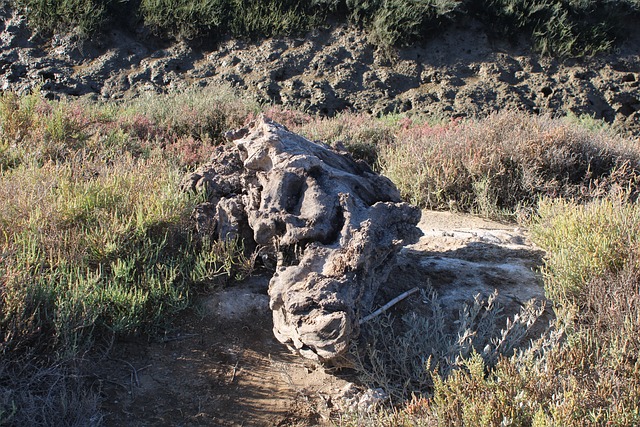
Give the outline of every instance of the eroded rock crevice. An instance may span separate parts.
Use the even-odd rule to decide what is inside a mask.
[[[400,248],[417,240],[422,233],[416,226],[420,219],[420,210],[401,201],[398,191],[389,179],[373,172],[365,163],[356,161],[349,156],[289,132],[286,128],[262,117],[240,130],[228,133],[229,145],[217,149],[210,161],[188,177],[184,184],[185,188],[196,191],[206,191],[207,201],[196,208],[194,218],[198,232],[217,239],[244,238],[247,245],[275,263],[275,272],[269,283],[270,307],[273,313],[274,333],[277,339],[302,355],[328,365],[340,365],[351,341],[359,335],[359,319],[369,312],[378,289],[385,282]]]

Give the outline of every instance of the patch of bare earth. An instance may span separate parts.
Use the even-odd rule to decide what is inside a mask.
[[[155,343],[125,342],[117,345],[110,356],[103,376],[105,421],[107,426],[199,426],[304,426],[322,424],[329,415],[330,396],[347,382],[324,372],[292,354],[273,337],[267,293],[268,277],[257,276],[206,298],[197,309],[183,316],[176,325],[172,334]]]
[[[327,425],[344,405],[340,397],[355,378],[330,374],[299,357],[295,356],[274,338],[267,294],[268,276],[257,276],[204,298],[197,308],[186,314],[176,323],[172,333],[155,342],[125,342],[116,344],[107,361],[96,374],[101,380],[104,398],[105,425],[110,426],[296,426]],[[515,301],[517,306],[532,297],[543,298],[541,285],[533,270],[540,263],[542,252],[531,243],[525,229],[452,213],[424,212],[420,227],[426,235],[417,243],[403,249],[387,286],[379,291],[378,302],[382,304],[409,288],[431,286],[450,301],[452,310],[479,292],[488,293],[497,288],[505,301]],[[419,310],[422,303],[418,293],[391,309],[399,314],[411,310]]]

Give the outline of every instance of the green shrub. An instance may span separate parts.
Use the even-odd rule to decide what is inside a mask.
[[[317,18],[312,10],[307,7],[306,3],[293,0],[272,0],[259,2],[250,0],[234,0],[234,6],[229,28],[229,32],[236,37],[247,37],[264,36],[269,37],[283,35],[299,34],[321,25],[322,21]]]
[[[315,9],[323,10],[324,9],[333,12],[344,6],[344,0],[310,0],[309,5]]]
[[[211,0],[201,1],[179,0],[142,0],[140,4],[140,11],[146,25],[153,29],[185,38],[190,38],[210,32],[214,34],[219,31],[221,26],[230,18],[229,0]]]
[[[79,378],[80,356],[88,350],[96,337],[115,337],[158,331],[177,313],[187,308],[194,289],[215,286],[246,275],[251,269],[253,260],[245,258],[241,242],[206,243],[189,228],[190,213],[202,195],[185,193],[179,186],[185,169],[206,157],[207,148],[222,140],[219,130],[243,121],[252,108],[220,89],[215,96],[207,96],[207,90],[195,101],[187,94],[165,99],[142,98],[122,106],[91,104],[80,102],[50,102],[37,95],[21,97],[7,93],[0,96],[0,161],[0,324],[0,423],[27,425],[58,425],[60,418],[53,409],[70,420],[75,419],[68,411],[77,410],[78,424],[89,425],[97,400],[90,394],[78,394],[83,385],[67,375]],[[200,146],[196,160],[184,152],[186,139]],[[49,384],[46,372],[63,375],[56,384]],[[61,401],[78,407],[56,408]],[[40,403],[42,412],[32,412]],[[30,381],[42,377],[43,384]]]
[[[572,202],[558,200],[542,200],[532,227],[532,233],[537,243],[549,253],[544,269],[546,290],[549,297],[560,304],[575,303],[575,299],[581,292],[583,287],[593,278],[611,274],[616,274],[639,259],[640,237],[640,209],[637,204],[628,204],[619,200],[597,200],[583,206],[579,206]]]
[[[93,33],[98,30],[107,18],[107,7],[111,0],[15,0],[17,5],[25,12],[31,24],[35,27],[43,31],[51,33],[57,31],[73,31],[81,37],[85,37]]]
[[[208,148],[221,140],[221,130],[241,124],[252,107],[234,100],[230,93],[220,90],[208,97],[207,90],[195,99],[189,92],[160,101],[153,98],[141,98],[115,110],[110,106],[90,106],[79,101],[73,103],[49,102],[34,94],[20,98],[9,93],[0,97],[0,140],[5,141],[0,172],[0,194],[4,202],[0,208],[0,230],[2,311],[7,318],[0,325],[3,336],[10,324],[56,331],[55,340],[70,348],[69,342],[83,339],[73,337],[65,338],[64,330],[85,332],[87,324],[124,333],[132,333],[156,323],[163,315],[184,308],[191,285],[206,280],[192,276],[192,270],[201,263],[201,252],[208,254],[208,268],[233,276],[242,251],[224,245],[213,248],[193,239],[185,225],[199,195],[187,195],[180,188],[181,176],[192,161],[202,161]],[[185,137],[200,145],[202,154],[196,159],[186,159],[181,151]],[[11,340],[3,340],[3,351],[20,343],[22,334],[11,331]]]
[[[297,34],[323,26],[328,20],[339,23],[348,22],[363,26],[369,34],[371,41],[386,50],[395,45],[409,44],[421,41],[433,30],[455,19],[463,20],[470,15],[480,20],[501,37],[516,39],[523,36],[530,39],[538,52],[559,56],[576,56],[593,55],[610,49],[615,41],[625,36],[625,16],[637,17],[640,10],[637,0],[614,0],[603,2],[594,1],[508,0],[315,0],[308,2],[297,0],[150,0],[115,2],[111,0],[11,0],[13,4],[25,11],[32,25],[44,31],[74,31],[79,35],[85,37],[100,29],[106,21],[133,26],[139,25],[139,18],[156,33],[181,38],[207,37],[216,38],[225,35],[245,38]]]
[[[506,36],[514,40],[520,37],[530,37],[536,50],[543,54],[565,57],[572,56],[590,56],[610,50],[616,40],[621,35],[613,29],[620,27],[620,18],[625,14],[624,9],[634,9],[633,2],[623,1],[600,2],[592,1],[578,1],[564,0],[560,1],[542,0],[529,1],[515,0],[482,0],[472,3],[472,8],[482,21],[493,23],[490,28],[502,36]]]
[[[446,21],[454,17],[455,13],[460,11],[461,2],[453,0],[413,0],[409,1],[395,0],[371,0],[367,1],[347,0],[346,3],[351,21],[362,25],[368,30],[370,39],[374,44],[387,49],[393,46],[411,43],[423,39],[426,35]]]
[[[159,32],[183,38],[190,38],[204,36],[211,36],[215,37],[227,34],[242,38],[283,35],[303,32],[321,24],[312,7],[305,2],[290,0],[272,0],[264,1],[242,0],[208,0],[203,2],[194,0],[142,0],[140,8],[145,24]]]

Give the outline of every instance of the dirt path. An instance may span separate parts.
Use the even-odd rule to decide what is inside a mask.
[[[330,412],[328,398],[347,383],[343,380],[334,377],[294,356],[274,338],[266,291],[269,277],[257,276],[244,283],[225,290],[204,300],[199,308],[181,319],[174,332],[162,341],[148,344],[129,342],[117,346],[108,363],[104,385],[106,397],[104,406],[106,426],[272,426],[302,426],[323,424]]]
[[[104,396],[105,425],[110,426],[296,426],[327,425],[340,406],[339,397],[349,385],[348,379],[331,375],[291,353],[273,337],[267,292],[268,277],[257,276],[204,299],[198,307],[181,318],[172,332],[157,342],[147,343],[132,342],[118,343],[97,375],[101,378]],[[471,217],[447,213],[425,212],[420,226],[426,235],[416,244],[403,250],[396,273],[392,274],[389,286],[380,292],[380,301],[387,300],[409,287],[431,284],[455,304],[472,297],[475,292],[498,288],[510,298],[520,301],[543,293],[531,268],[540,262],[541,252],[532,245],[524,229]],[[398,310],[412,310],[421,302],[417,299],[399,305]]]

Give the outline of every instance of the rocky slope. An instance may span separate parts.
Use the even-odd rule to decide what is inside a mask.
[[[366,41],[366,36],[357,29],[341,27],[309,33],[305,37],[273,39],[256,42],[229,40],[208,47],[204,43],[163,42],[140,33],[134,34],[116,28],[89,41],[79,42],[59,35],[45,41],[28,30],[25,19],[5,7],[0,12],[0,89],[25,92],[39,85],[44,93],[50,98],[87,95],[102,99],[128,98],[147,91],[163,92],[195,85],[201,86],[227,84],[253,99],[326,115],[346,110],[380,113],[413,111],[448,117],[481,115],[506,108],[538,112],[587,114],[604,119],[636,135],[640,134],[640,31],[634,34],[611,55],[582,61],[572,60],[560,61],[536,56],[525,48],[490,39],[478,25],[472,22],[446,30],[422,46],[398,50],[390,55],[381,53]]]

